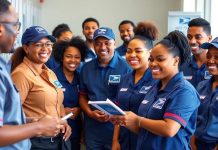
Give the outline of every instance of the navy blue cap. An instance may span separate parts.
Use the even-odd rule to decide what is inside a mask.
[[[201,46],[201,48],[205,49],[209,49],[212,45],[213,46],[217,48],[218,48],[218,37],[217,37],[213,40],[211,41],[213,42],[208,43],[210,42],[203,43]]]
[[[48,34],[48,32],[43,28],[39,26],[32,26],[28,28],[27,28],[23,34],[22,37],[21,41],[22,45],[32,42],[35,43],[33,42],[37,42],[43,38],[46,37],[52,41],[50,42],[54,42],[56,41],[55,37],[52,36]]]
[[[104,37],[110,40],[112,39],[115,40],[115,36],[113,30],[110,28],[104,27],[102,27],[100,28],[96,30],[95,30],[93,38],[93,40],[97,40],[95,39],[99,37]]]

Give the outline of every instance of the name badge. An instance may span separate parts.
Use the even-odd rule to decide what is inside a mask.
[[[139,92],[140,93],[146,94],[147,92],[152,86],[142,86],[142,87]]]
[[[112,83],[120,83],[120,75],[109,75],[109,81],[107,82]]]
[[[164,105],[166,101],[166,98],[160,98],[154,103],[153,107],[158,109],[162,109],[162,108]]]
[[[146,104],[150,101],[147,100],[144,100],[140,103],[145,104]]]
[[[183,77],[187,80],[192,80],[192,76],[185,76]]]
[[[210,79],[211,77],[211,76],[208,71],[205,71],[204,78],[205,79]]]
[[[62,87],[61,83],[57,80],[55,80],[54,83],[55,87],[58,88],[62,88]]]
[[[129,89],[127,88],[121,88],[120,91],[127,91]]]

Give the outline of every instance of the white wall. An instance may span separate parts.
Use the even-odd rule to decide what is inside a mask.
[[[112,28],[117,36],[116,38],[118,45],[122,44],[119,36],[118,25],[122,20],[127,19],[134,21],[135,23],[146,20],[151,20],[156,23],[160,30],[161,36],[162,37],[167,34],[167,19],[168,11],[182,11],[182,0],[45,0],[41,5],[41,15],[40,25],[41,25],[51,32],[56,25],[61,23],[65,23],[69,24],[71,28],[75,35],[82,35],[81,29],[81,25],[84,19],[88,17],[94,17],[99,20],[101,26],[107,26]]]

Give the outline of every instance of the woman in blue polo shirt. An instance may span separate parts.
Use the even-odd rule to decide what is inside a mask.
[[[197,150],[214,150],[216,146],[218,143],[218,129],[217,125],[218,121],[218,72],[218,39],[214,39],[211,43],[205,43],[201,45],[201,48],[205,49],[209,49],[208,50],[206,57],[207,58],[206,65],[210,75],[213,77],[208,80],[203,81],[198,84],[197,89],[200,95],[201,103],[198,112],[197,126],[195,134],[195,145],[191,145],[194,147],[192,148],[197,148]]]
[[[127,49],[126,56],[126,60],[133,70],[133,72],[129,73],[123,77],[119,86],[118,90],[117,99],[117,103],[122,110],[128,111],[132,111],[137,114],[138,108],[146,93],[151,87],[154,82],[151,73],[150,69],[148,69],[148,65],[149,51],[153,46],[153,41],[158,37],[158,31],[157,27],[153,24],[149,22],[140,22],[135,29],[135,36],[129,43]],[[137,135],[127,130],[126,128],[122,127],[121,128],[117,125],[115,125],[114,132],[113,141],[113,145],[112,149],[115,150],[120,149],[131,150],[136,149]]]
[[[189,144],[191,135],[192,135],[195,129],[195,125],[197,116],[197,109],[200,103],[198,95],[194,87],[189,82],[185,80],[182,72],[179,72],[180,65],[187,61],[191,53],[186,37],[179,31],[173,31],[166,36],[165,38],[155,45],[150,54],[149,63],[153,78],[159,80],[149,90],[145,96],[139,107],[138,115],[130,111],[123,117],[113,117],[112,121],[125,126],[133,132],[138,133],[137,150],[142,150],[144,149],[149,150],[153,149],[158,150],[168,150],[172,149],[177,150],[190,150],[191,148]]]
[[[58,50],[59,54],[58,58],[55,54],[55,59],[60,62],[61,65],[57,68],[54,71],[58,79],[63,87],[64,96],[64,100],[63,102],[65,109],[66,114],[73,112],[73,116],[69,119],[68,118],[68,122],[71,127],[73,131],[71,136],[70,138],[71,142],[71,146],[73,150],[79,150],[80,148],[80,144],[81,126],[82,128],[80,115],[79,98],[79,75],[77,71],[76,70],[79,66],[81,61],[84,61],[84,59],[86,55],[86,49],[88,48],[86,44],[83,40],[78,37],[74,37],[69,41],[65,41],[57,43],[54,47],[54,51]]]

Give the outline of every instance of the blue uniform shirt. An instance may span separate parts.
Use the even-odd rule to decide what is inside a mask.
[[[208,143],[213,142],[217,142],[218,140],[218,126],[217,128],[218,120],[218,86],[213,92],[212,89],[212,84],[214,79],[213,77],[209,80],[203,81],[199,83],[197,87],[197,91],[199,92],[201,101],[201,104],[199,108],[198,113],[197,126],[195,134],[197,138],[204,141]]]
[[[173,120],[181,124],[181,127],[177,133],[174,137],[165,137],[157,135],[152,133],[147,130],[141,128],[138,136],[137,149],[142,150],[160,149],[167,150],[173,149],[174,150],[187,150],[191,149],[189,145],[191,135],[192,135],[195,129],[196,122],[197,116],[197,109],[200,103],[199,101],[199,97],[195,89],[189,82],[185,80],[182,73],[178,73],[171,79],[167,85],[163,90],[159,91],[161,82],[157,82],[147,93],[138,110],[138,114],[143,117],[155,120],[162,120],[168,118]]]
[[[54,70],[60,66],[60,63],[56,61],[53,55],[52,54],[46,63],[46,66],[50,69],[54,71]]]
[[[19,94],[17,90],[13,84],[9,73],[6,67],[7,67],[8,64],[0,57],[0,127],[4,126],[5,125],[20,125],[25,123],[25,117],[22,109],[21,102]],[[31,144],[30,144],[29,140],[25,140],[21,141],[11,145],[3,147],[0,147],[0,150],[9,150],[13,149],[20,150],[26,150],[30,149]]]
[[[116,96],[117,92],[117,89],[120,82],[121,77],[125,74],[131,71],[131,70],[125,60],[122,59],[118,54],[114,53],[114,55],[108,66],[104,67],[99,66],[98,58],[86,63],[82,68],[80,78],[81,76],[80,83],[80,93],[83,94],[87,94],[89,100],[98,101],[106,100],[108,98],[112,100],[114,100]],[[112,140],[113,132],[113,126],[110,122],[102,123],[92,119],[85,115],[85,134],[86,138],[88,138],[99,141],[100,142],[108,144],[111,144]]]
[[[85,62],[88,62],[97,57],[96,56],[96,55],[90,47],[87,51],[87,57],[85,58]]]
[[[137,114],[138,112],[139,105],[140,105],[142,100],[144,99],[145,95],[155,82],[155,80],[153,80],[150,69],[147,69],[143,76],[136,84],[134,83],[135,75],[135,71],[129,73],[123,77],[119,86],[116,103],[122,110],[127,111],[131,111]],[[137,137],[137,135],[131,132],[127,129],[121,126],[119,140],[121,147],[121,149],[128,150],[132,150],[136,149]]]
[[[202,81],[210,78],[210,76],[208,72],[205,64],[203,64],[199,69],[195,61],[194,55],[193,57],[192,55],[191,60],[189,63],[186,63],[182,65],[180,70],[183,71],[185,79],[189,81],[194,87],[196,87],[198,83]]]
[[[127,47],[123,42],[123,44],[115,49],[115,51],[117,51],[119,55],[123,58],[125,58],[126,53],[127,49]]]
[[[79,107],[79,75],[76,71],[74,74],[74,77],[72,83],[69,82],[66,78],[63,72],[63,70],[62,66],[60,66],[54,70],[55,73],[59,81],[63,87],[64,97],[63,103],[64,107],[68,107],[72,108],[75,107]],[[71,126],[72,130],[71,138],[78,138],[80,137],[81,125],[81,119],[79,115],[75,120],[69,119],[67,120],[69,125]]]

